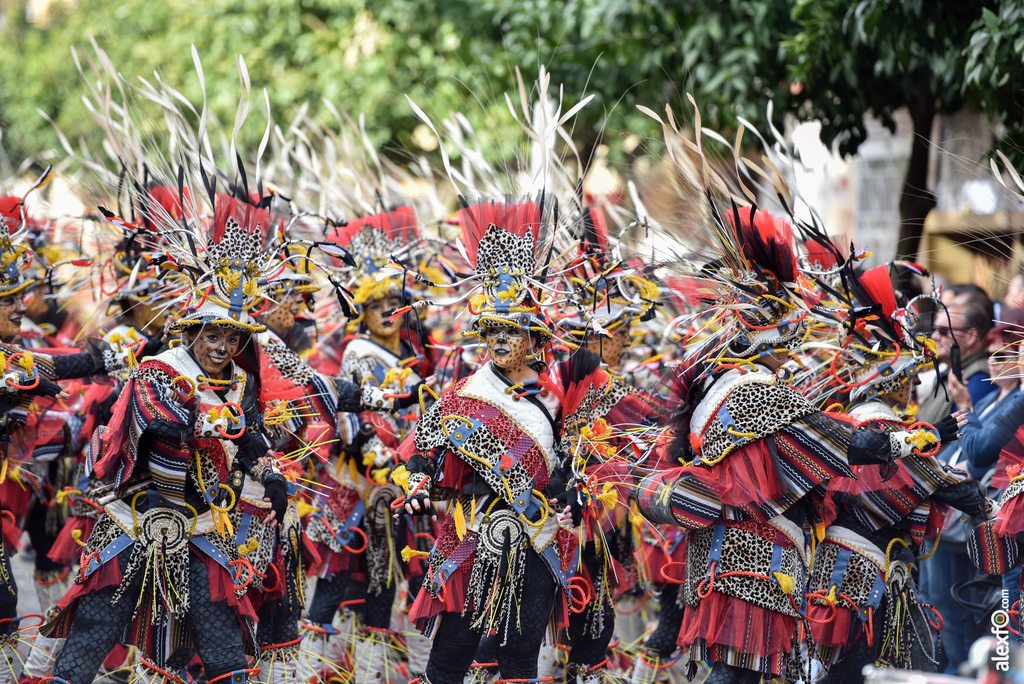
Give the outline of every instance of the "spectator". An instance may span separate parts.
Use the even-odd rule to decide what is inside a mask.
[[[996,387],[988,381],[989,377],[985,336],[993,326],[993,304],[986,292],[976,285],[963,284],[951,286],[943,292],[942,301],[946,309],[936,312],[933,336],[938,348],[938,358],[942,367],[937,371],[942,378],[950,377],[951,353],[954,342],[959,346],[963,381],[970,395],[972,403],[977,403]],[[920,401],[919,419],[933,425],[952,412],[953,402],[941,388],[936,386],[930,395]]]
[[[976,406],[997,387],[990,381],[986,336],[993,326],[993,303],[984,291],[975,285],[954,285],[943,292],[942,300],[946,310],[939,310],[935,317],[934,334],[941,366],[938,372],[948,382],[950,398],[939,388],[923,401],[918,418],[934,425],[953,410],[953,395],[957,395],[961,401]],[[953,600],[951,589],[974,578],[974,567],[966,553],[966,534],[962,523],[955,522],[943,533],[933,556],[920,565],[921,592],[927,601],[942,614],[945,624],[942,636],[945,655],[948,659],[946,673],[956,674],[961,663],[965,661],[975,637],[980,617],[963,608]],[[958,461],[962,454],[959,442],[953,442],[936,456],[945,462]],[[951,371],[953,344],[959,345],[963,383],[959,382]]]
[[[1012,435],[1005,435],[992,424],[998,417],[1005,414],[1020,415],[1024,410],[1024,393],[1020,393],[1020,380],[1018,366],[1018,334],[1011,331],[1011,325],[998,325],[986,335],[990,381],[999,391],[990,392],[977,403],[973,403],[968,389],[953,376],[948,377],[949,391],[958,409],[969,413],[968,423],[963,429],[961,439],[954,445],[955,449],[948,459],[948,463],[967,471],[973,479],[981,481],[990,480],[1001,450]],[[1024,317],[1024,309],[1006,310],[1008,322],[1019,321]]]

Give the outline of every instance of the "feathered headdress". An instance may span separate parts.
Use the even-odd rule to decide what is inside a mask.
[[[33,262],[33,252],[24,240],[29,221],[25,207],[25,200],[30,193],[48,183],[53,176],[49,166],[40,177],[22,197],[0,197],[0,298],[20,293],[36,282],[26,274]]]
[[[545,204],[543,197],[538,201],[526,200],[519,202],[480,202],[460,210],[459,217],[468,260],[475,270],[475,278],[480,280],[481,291],[471,298],[469,308],[474,317],[472,323],[475,335],[491,324],[505,324],[539,335],[544,345],[551,339],[551,328],[542,310],[534,274],[542,232],[551,220],[549,213],[553,205]]]
[[[851,403],[863,399],[871,400],[898,389],[922,370],[931,366],[937,357],[935,343],[925,336],[913,334],[917,319],[913,300],[903,307],[899,307],[897,295],[892,283],[889,265],[881,265],[860,274],[848,276],[846,281],[852,294],[846,326],[842,334],[843,351],[833,358],[829,368],[835,385],[849,391]],[[917,272],[924,273],[923,269],[915,264],[907,264]]]
[[[611,335],[615,330],[636,320],[644,322],[653,318],[660,298],[660,287],[643,276],[641,269],[631,268],[618,259],[610,260],[612,252],[605,215],[601,209],[586,207],[581,214],[579,224],[580,228],[578,264],[567,273],[567,289],[572,290],[571,305],[577,310],[558,320],[558,325],[580,344],[590,334]]]
[[[418,227],[413,207],[401,206],[391,210],[353,220],[337,227],[326,239],[347,249],[354,262],[352,281],[353,302],[358,305],[392,296],[401,296],[405,287],[404,279],[398,276],[404,269],[394,261],[402,250],[415,242],[418,237]]]
[[[217,194],[213,219],[206,246],[201,256],[197,256],[191,268],[184,269],[192,281],[190,300],[185,313],[172,325],[171,332],[182,332],[191,326],[206,325],[232,327],[252,334],[267,329],[253,318],[264,311],[269,301],[260,283],[261,278],[266,281],[265,258],[262,247],[264,233],[272,228],[275,219],[269,211],[233,196]]]

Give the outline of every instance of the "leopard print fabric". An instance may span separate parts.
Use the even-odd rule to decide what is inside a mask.
[[[607,392],[600,399],[593,410],[592,417],[595,420],[603,418],[623,399],[635,390],[622,380],[613,377],[609,385]]]
[[[718,411],[709,419],[704,431],[700,453],[704,461],[715,462],[740,447],[777,432],[797,419],[818,411],[805,397],[781,382],[769,384],[751,382],[738,385],[729,394],[724,403],[735,424],[734,431],[752,436],[734,437],[717,416]]]
[[[869,557],[855,551],[848,561],[841,583],[837,590],[837,594],[845,594],[858,606],[865,605],[876,579],[882,572]],[[831,588],[831,579],[841,547],[827,539],[817,548],[808,586],[809,593],[822,592],[827,595]],[[840,606],[849,608],[848,603],[842,602]],[[819,605],[828,605],[819,600]]]
[[[768,580],[746,575],[720,576],[730,572],[749,572],[771,577],[771,562],[775,544],[753,530],[757,530],[774,538],[782,537],[773,526],[755,523],[740,523],[726,527],[722,546],[721,557],[717,565],[713,589],[721,593],[785,615],[799,617],[790,597],[774,579]],[[683,599],[688,606],[699,605],[698,587],[705,579],[710,563],[709,559],[715,527],[707,527],[690,534],[687,563],[687,581],[684,586]],[[780,572],[794,579],[794,598],[798,606],[803,603],[804,565],[797,548],[783,546]],[[707,591],[706,583],[702,590]]]
[[[369,225],[360,229],[351,239],[348,248],[351,253],[356,255],[370,266],[371,265],[377,268],[367,268],[368,273],[374,271],[386,262],[389,254],[402,246],[402,242],[399,238],[393,242],[384,230]]]
[[[262,346],[263,352],[267,355],[283,377],[291,381],[297,386],[303,386],[311,382],[315,374],[314,370],[279,339],[275,336],[271,335],[267,341]]]
[[[498,271],[503,266],[531,276],[535,267],[534,238],[532,231],[528,231],[525,236],[519,237],[492,224],[487,229],[478,243],[476,272],[480,275]],[[489,281],[485,281],[484,285],[486,290]]]
[[[492,419],[486,420],[464,443],[461,448],[492,465],[499,463],[508,450],[507,444],[514,444],[516,435],[504,434],[504,441],[498,433],[518,432],[514,422],[498,409],[482,401],[458,396],[466,380],[464,379],[448,390],[427,411],[418,424],[415,439],[416,447],[421,453],[428,454],[438,447],[445,446],[458,453],[446,435],[445,428],[457,439],[466,425],[457,417],[472,415],[482,408],[492,409],[496,414]],[[508,503],[523,507],[524,497],[528,499],[534,486],[541,489],[547,484],[548,476],[545,462],[536,445],[531,445],[525,454],[521,455],[519,461],[501,476],[475,459],[464,456],[466,461],[488,485]]]

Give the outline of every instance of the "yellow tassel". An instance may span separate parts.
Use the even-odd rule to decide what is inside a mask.
[[[596,495],[598,500],[605,505],[606,509],[613,509],[618,503],[618,493],[613,484],[611,483],[605,483],[600,494]]]
[[[377,454],[371,450],[363,454],[362,459],[362,464],[364,467],[373,464],[375,458]]]
[[[87,546],[87,544],[81,541],[82,530],[77,529],[72,531],[71,535],[76,544],[77,544],[81,547]]]
[[[937,437],[931,432],[923,430],[919,430],[910,434],[907,438],[907,443],[912,445],[919,449],[923,448],[938,441]]]
[[[473,495],[471,501],[470,526],[474,529],[476,529],[475,517],[476,515],[476,508],[477,510],[475,495]]]
[[[349,471],[352,483],[357,483],[359,480],[359,472],[356,465],[355,459],[349,459]]]
[[[838,589],[837,585],[833,584],[830,589],[829,593],[825,598],[833,604],[837,603],[837,589]]]
[[[250,553],[258,548],[259,544],[258,540],[254,538],[250,537],[244,545],[238,545],[238,552],[241,557],[245,557]]]
[[[388,480],[388,475],[391,471],[390,468],[384,467],[386,468],[375,469],[371,470],[371,477],[374,482],[379,485],[387,484]]]
[[[8,464],[9,462],[6,456],[3,460],[2,466],[0,466],[0,484],[6,481],[8,469]]]
[[[408,563],[413,557],[427,557],[431,554],[427,552],[416,550],[406,546],[401,550],[401,556],[404,562]]]
[[[461,501],[457,501],[452,514],[455,524],[457,535],[460,541],[461,541],[465,538],[467,531],[466,522]]]
[[[297,507],[300,518],[304,518],[313,513],[317,509],[314,505],[303,499],[299,498],[297,501]]]
[[[784,593],[791,595],[793,593],[795,585],[795,579],[792,577],[780,572],[774,572],[773,575],[778,581],[780,586]]]
[[[391,481],[402,489],[407,496],[410,491],[408,482],[410,474],[405,465],[400,465],[391,471]]]
[[[826,532],[826,526],[822,523],[818,523],[815,527],[815,535],[818,542],[820,542],[824,540]]]

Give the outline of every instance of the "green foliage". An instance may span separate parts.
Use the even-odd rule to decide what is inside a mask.
[[[966,60],[963,89],[966,95],[995,121],[1001,122],[1005,127],[1000,145],[1020,169],[1024,162],[1024,126],[1021,121],[1024,109],[1024,3],[1019,0],[1004,0],[994,9],[985,8],[979,17],[972,23],[970,41],[964,52]]]
[[[823,121],[822,140],[828,145],[839,136],[842,152],[853,153],[866,136],[862,118],[865,111],[875,113],[889,129],[894,129],[893,112],[918,101],[934,101],[939,111],[953,111],[963,104],[964,47],[968,45],[972,22],[990,2],[965,2],[961,0],[862,0],[852,3],[847,0],[795,0],[792,15],[797,30],[782,43],[790,67],[792,79],[803,86],[799,118]]]

